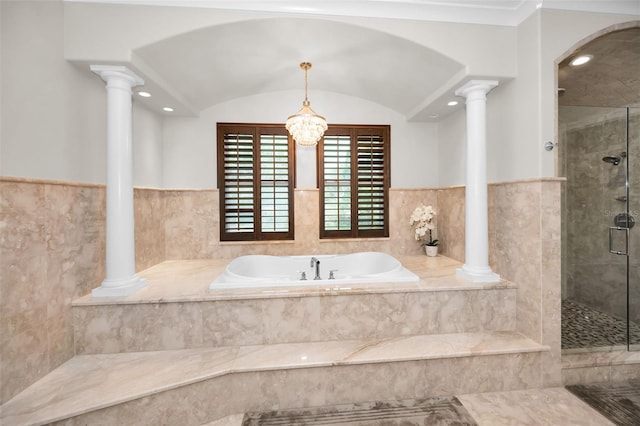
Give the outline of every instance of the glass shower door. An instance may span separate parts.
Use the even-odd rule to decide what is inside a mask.
[[[636,319],[632,312],[637,311],[640,320],[640,309],[633,309],[632,293],[637,293],[636,298],[640,303],[640,289],[627,286],[634,273],[638,278],[640,269],[631,267],[630,254],[636,252],[634,235],[640,227],[631,228],[634,199],[639,200],[629,183],[635,176],[629,174],[639,156],[640,150],[627,144],[627,108],[561,106],[559,110],[561,141],[564,145],[563,170],[567,179],[563,222],[565,226],[563,269],[563,350],[615,350],[628,349],[630,342],[629,321]],[[638,183],[634,188],[640,187],[640,173]]]
[[[628,307],[627,311],[628,331],[628,350],[640,350],[640,226],[633,226],[629,230],[628,280],[627,285],[627,299]],[[640,108],[627,108],[627,127],[628,153],[628,196],[627,207],[629,216],[640,220]]]

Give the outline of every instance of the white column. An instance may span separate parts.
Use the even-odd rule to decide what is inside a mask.
[[[100,287],[93,289],[92,296],[99,297],[126,296],[145,286],[146,280],[139,278],[135,272],[134,217],[132,172],[132,87],[144,84],[142,79],[124,66],[112,66],[92,65],[90,70],[99,75],[106,82],[108,110],[107,125],[107,175],[106,198],[106,277]]]
[[[486,155],[486,96],[488,92],[498,85],[498,81],[472,80],[457,90],[455,94],[466,98],[466,177],[465,200],[465,262],[462,268],[457,269],[457,276],[473,282],[500,282],[500,277],[492,271],[488,263],[488,213],[487,190]]]

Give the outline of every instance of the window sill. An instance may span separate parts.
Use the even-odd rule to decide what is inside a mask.
[[[284,244],[291,244],[295,243],[295,240],[253,240],[251,241],[220,241],[220,246],[241,245],[263,245]]]
[[[389,241],[391,237],[377,237],[373,238],[328,238],[320,239],[319,242],[321,243],[344,242],[356,242],[385,241]]]

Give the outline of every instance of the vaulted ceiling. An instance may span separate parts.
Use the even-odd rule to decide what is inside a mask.
[[[309,72],[310,99],[314,90],[340,93],[375,102],[397,111],[413,121],[435,121],[453,109],[436,105],[438,91],[454,77],[464,73],[464,65],[422,45],[385,33],[323,17],[350,16],[469,23],[515,27],[540,7],[640,14],[640,2],[620,0],[605,2],[578,2],[559,0],[354,0],[64,0],[70,2],[107,3],[228,9],[267,12],[278,12],[261,19],[216,26],[185,33],[136,49],[132,56],[147,69],[152,70],[157,79],[188,107],[188,113],[197,113],[215,104],[251,95],[289,90],[302,90],[304,74],[296,65],[304,60],[315,64]],[[142,101],[158,110],[165,97],[156,96]]]
[[[335,92],[368,100],[385,106],[407,116],[457,72],[463,69],[462,65],[424,46],[378,31],[333,21],[298,18],[273,18],[212,27],[174,37],[137,50],[135,54],[149,66],[160,71],[163,79],[182,94],[195,109],[202,110],[214,104],[249,95],[287,90],[303,90],[304,72],[297,65],[303,61],[310,61],[314,64],[309,73],[310,96],[317,90]]]

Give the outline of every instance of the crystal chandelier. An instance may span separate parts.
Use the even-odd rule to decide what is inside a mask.
[[[328,128],[325,118],[315,113],[310,107],[310,103],[307,97],[307,75],[308,71],[313,65],[309,62],[301,62],[300,67],[305,71],[305,98],[303,102],[303,107],[296,113],[288,117],[286,124],[286,128],[298,145],[305,147],[314,147]]]

